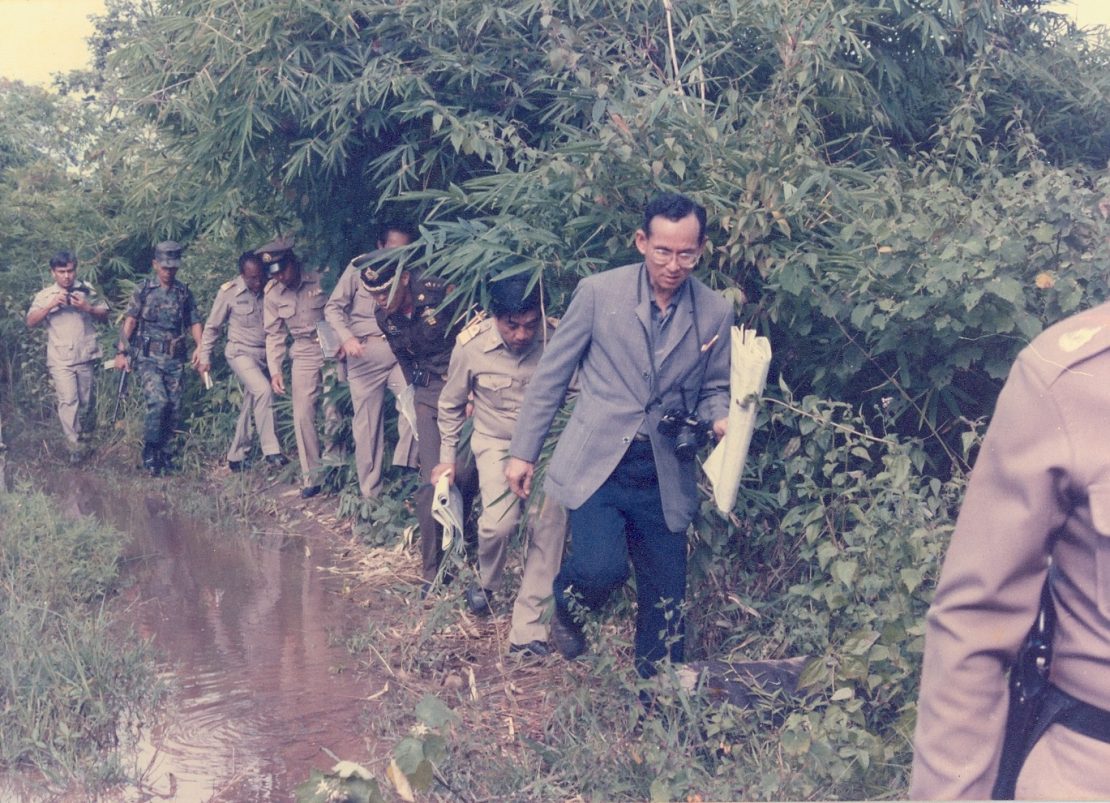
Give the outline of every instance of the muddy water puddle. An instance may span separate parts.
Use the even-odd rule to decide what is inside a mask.
[[[133,536],[124,565],[130,584],[123,593],[129,619],[142,637],[150,639],[161,657],[161,669],[174,686],[160,725],[144,734],[136,761],[142,775],[142,799],[256,801],[291,800],[293,787],[306,780],[312,768],[328,769],[335,761],[326,751],[348,760],[365,761],[368,751],[363,701],[382,684],[353,672],[353,662],[343,648],[332,643],[348,623],[352,606],[337,595],[339,581],[320,569],[330,561],[324,546],[295,535],[220,532],[188,518],[172,515],[161,493],[128,498],[106,490],[86,476],[74,474],[70,503],[81,513],[91,514]]]

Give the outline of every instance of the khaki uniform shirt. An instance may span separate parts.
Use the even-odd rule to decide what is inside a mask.
[[[268,369],[272,376],[280,374],[286,351],[286,332],[296,341],[316,341],[317,335],[316,324],[324,318],[323,309],[328,299],[320,285],[320,275],[315,272],[304,272],[300,286],[294,291],[275,279],[268,284],[264,294],[263,313]]]
[[[385,337],[375,317],[377,306],[369,292],[361,282],[359,271],[352,267],[348,267],[339,280],[324,308],[325,318],[335,331],[341,344],[354,337],[362,341],[369,337]]]
[[[75,365],[102,358],[102,350],[98,342],[94,318],[72,306],[63,306],[54,309],[44,320],[48,334],[47,351],[47,367]],[[66,292],[55,283],[41,290],[34,297],[27,313],[47,307],[57,294]],[[84,295],[86,301],[96,308],[107,309],[107,304],[100,299],[92,285],[77,280],[70,292]]]
[[[507,348],[492,317],[470,326],[459,335],[452,353],[446,384],[440,394],[438,408],[438,421],[441,438],[440,462],[452,463],[456,461],[456,453],[468,400],[473,399],[473,424],[475,432],[488,437],[509,441],[512,436],[526,389],[543,352],[545,342],[554,333],[554,325],[545,321],[545,330],[538,333],[530,349],[522,354],[515,354]]]
[[[924,660],[910,798],[989,798],[997,775],[1007,713],[1007,669],[1033,623],[1051,556],[1058,619],[1050,680],[1068,694],[1110,711],[1110,304],[1105,304],[1052,326],[1021,352],[1003,389],[972,475],[927,621]],[[1105,789],[1108,769],[1098,778],[1083,779]]]
[[[261,294],[256,295],[249,290],[242,275],[221,285],[203,330],[199,358],[202,363],[211,363],[211,355],[221,328],[227,323],[227,344],[224,355],[229,359],[241,355],[259,355],[265,346],[265,335],[263,327],[263,302]]]

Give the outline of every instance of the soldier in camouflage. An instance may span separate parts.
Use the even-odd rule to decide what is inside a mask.
[[[176,280],[176,274],[181,262],[182,247],[175,242],[165,241],[156,245],[153,263],[157,278],[148,278],[133,294],[125,314],[117,347],[116,368],[130,371],[132,359],[137,367],[145,401],[142,462],[152,477],[164,474],[172,468],[169,450],[169,441],[176,426],[183,383],[184,363],[188,352],[187,335],[191,335],[197,349],[193,351],[191,362],[197,368],[202,326],[193,295],[186,285]]]

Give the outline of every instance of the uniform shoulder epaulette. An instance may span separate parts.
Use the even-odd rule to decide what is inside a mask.
[[[270,279],[265,286],[264,293],[269,292],[275,285],[279,283],[277,277]]]
[[[554,329],[557,328],[560,322],[560,318],[553,316],[547,316],[546,321],[547,325]]]
[[[485,318],[484,313],[480,312],[470,319],[456,337],[456,344],[460,346],[464,345],[472,340],[480,334],[490,329],[492,325],[492,319]]]
[[[220,287],[220,291],[226,291],[232,288],[235,282],[235,279],[231,279],[224,283]]]
[[[1026,350],[1033,358],[1032,362],[1049,382],[1081,363],[1110,349],[1110,304],[1104,304],[1066,319],[1048,328],[1031,342]]]

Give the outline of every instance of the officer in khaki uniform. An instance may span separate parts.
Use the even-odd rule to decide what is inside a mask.
[[[439,461],[440,439],[437,421],[439,395],[444,386],[452,347],[463,324],[454,305],[439,309],[452,288],[440,279],[421,276],[418,272],[400,268],[399,259],[386,257],[362,268],[360,278],[376,304],[375,317],[408,383],[413,386],[421,486],[414,498],[422,543],[422,575],[426,585],[436,577],[442,557],[441,532],[431,513],[433,490],[430,479],[432,470]],[[459,468],[456,480],[463,497],[464,510],[469,510],[477,478],[469,461]]]
[[[1007,671],[1038,613],[1041,590],[1050,566],[1057,618],[1049,679],[1072,713],[1051,725],[1031,751],[1017,782],[1016,798],[1110,799],[1110,638],[1110,304],[1104,304],[1051,327],[1021,352],[1003,389],[972,475],[927,620],[924,661],[910,798],[989,798],[997,777],[1007,715]]]
[[[287,464],[275,434],[272,408],[273,392],[268,374],[263,323],[263,289],[265,274],[261,258],[252,252],[245,252],[238,259],[238,277],[223,284],[218,291],[203,331],[200,349],[198,370],[203,374],[210,372],[212,351],[223,327],[227,326],[227,341],[224,354],[228,364],[241,383],[243,398],[234,434],[227,455],[228,466],[234,472],[241,471],[251,445],[251,413],[266,461],[275,467]]]
[[[454,472],[460,433],[470,404],[473,410],[473,430],[470,443],[478,473],[482,507],[478,525],[479,584],[468,589],[465,598],[472,613],[489,614],[493,593],[501,587],[506,555],[506,547],[521,518],[523,502],[510,493],[504,474],[504,462],[526,389],[554,327],[542,318],[538,284],[529,291],[527,277],[511,277],[493,281],[490,286],[490,311],[493,317],[468,326],[459,336],[452,353],[447,381],[439,397],[440,464],[431,472],[433,484],[445,472]],[[551,597],[551,582],[559,565],[557,557],[546,580],[546,589],[522,587],[517,606],[525,633],[533,637],[511,643],[510,650],[546,654],[545,634],[541,624],[538,634],[527,632],[528,623],[539,619],[543,600]],[[565,510],[554,502],[544,521],[549,527],[554,523],[554,533],[539,533],[542,540],[553,534],[561,551],[565,529]]]
[[[316,324],[324,318],[323,310],[327,297],[320,285],[320,275],[315,272],[305,272],[293,250],[292,238],[279,238],[256,249],[273,280],[266,287],[263,305],[263,318],[266,337],[266,352],[272,390],[280,396],[286,392],[281,368],[286,355],[286,336],[292,337],[292,344],[288,350],[291,361],[291,386],[294,427],[302,476],[301,497],[308,498],[318,495],[320,488],[317,472],[321,464],[320,442],[316,427],[317,402],[320,396],[324,356],[318,341]]]
[[[54,385],[57,399],[57,412],[70,453],[70,462],[76,464],[83,460],[95,427],[95,369],[102,354],[94,324],[107,320],[109,310],[91,285],[76,279],[77,258],[69,251],[60,251],[52,257],[49,264],[54,283],[38,292],[33,299],[26,317],[26,324],[32,328],[45,323],[48,332],[47,351],[47,367]]]
[[[382,253],[383,241],[379,241],[379,251],[361,255],[352,260],[338,282],[325,306],[325,316],[338,336],[347,365],[347,374],[353,410],[352,433],[355,443],[355,456],[361,494],[368,498],[378,497],[381,489],[384,458],[384,413],[385,391],[387,386],[396,398],[406,385],[403,373],[375,317],[376,304],[359,277],[360,271]],[[398,420],[399,439],[393,455],[393,465],[416,467],[416,445],[411,426],[403,415]],[[408,244],[392,239],[388,248]]]

